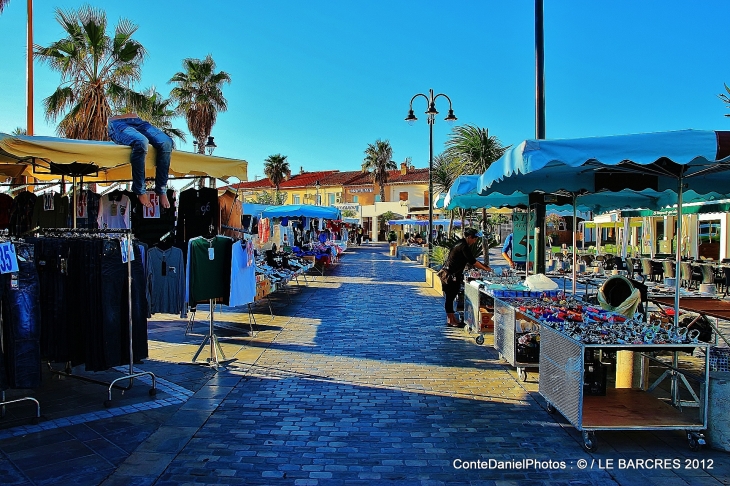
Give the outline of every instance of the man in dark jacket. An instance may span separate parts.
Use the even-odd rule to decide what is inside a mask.
[[[445,310],[447,317],[447,325],[454,327],[459,327],[462,325],[456,317],[454,311],[454,301],[460,290],[463,280],[463,272],[468,264],[484,271],[491,271],[491,268],[476,260],[469,246],[476,244],[483,235],[475,229],[471,228],[466,228],[463,233],[464,237],[452,248],[442,268],[446,275],[442,281],[442,287],[445,297]]]

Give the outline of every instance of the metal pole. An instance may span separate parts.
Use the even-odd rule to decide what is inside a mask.
[[[572,253],[572,293],[575,298],[577,287],[577,226],[577,198],[576,194],[573,194],[573,235],[572,244],[573,248]]]
[[[34,83],[33,60],[33,0],[27,0],[27,87],[27,110],[26,133],[29,136],[34,135],[34,104],[33,100],[34,96]]]
[[[435,120],[433,115],[429,115],[428,121],[429,125],[429,227],[429,231],[427,239],[428,243],[429,255],[433,248],[432,240],[433,228],[433,181],[432,177],[433,165],[433,125]],[[463,235],[463,228],[462,233]]]
[[[535,0],[535,42],[536,66],[536,139],[545,139],[546,134],[545,125],[545,108],[544,63],[544,33],[543,10],[543,0]]]
[[[680,298],[681,268],[681,245],[679,240],[676,245],[675,260],[676,258],[675,268],[675,274],[676,280],[675,284],[674,313],[674,328],[677,329],[679,321],[679,302]],[[681,237],[682,231],[682,215],[683,193],[683,177],[680,175],[678,183],[677,214],[677,235]]]

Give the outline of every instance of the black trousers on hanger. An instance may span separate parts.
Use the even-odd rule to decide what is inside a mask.
[[[33,238],[25,241],[33,242],[35,247],[36,261],[36,266],[38,270],[40,287],[40,306],[42,310],[40,314],[41,324],[40,328],[41,356],[51,362],[64,362],[72,360],[70,352],[72,348],[70,332],[67,316],[69,298],[66,293],[69,288],[68,281],[68,266],[69,246],[67,240],[56,238]]]
[[[101,335],[104,369],[111,367],[129,363],[129,296],[128,265],[122,261],[122,251],[118,241],[108,240],[104,242],[103,255],[101,261],[101,310],[102,318]],[[144,266],[139,245],[133,245],[135,259],[131,262],[132,276],[132,322],[133,344],[133,361],[140,361],[148,356],[147,335],[147,304]]]
[[[41,377],[39,300],[39,280],[35,265],[34,248],[32,244],[18,243],[16,247],[19,270],[16,274],[5,274],[0,277],[0,290],[2,294],[2,306],[5,374],[7,379],[7,386],[11,388],[35,388],[40,385]]]

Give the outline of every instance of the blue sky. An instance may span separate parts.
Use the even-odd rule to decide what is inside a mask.
[[[139,89],[153,85],[166,96],[172,86],[166,83],[180,69],[182,58],[212,55],[218,68],[231,74],[232,82],[223,89],[230,105],[213,129],[218,155],[248,160],[250,180],[263,174],[263,160],[274,153],[286,154],[293,170],[359,170],[366,144],[385,138],[392,143],[396,163],[410,156],[417,167],[428,167],[428,127],[425,120],[426,103],[421,97],[413,103],[419,121],[412,127],[404,122],[412,95],[432,89],[450,96],[458,122],[486,127],[507,146],[535,136],[534,5],[533,0],[380,1],[212,1],[130,0],[123,2],[34,0],[35,42],[45,46],[63,35],[54,17],[54,8],[75,9],[86,3],[106,10],[111,27],[123,16],[140,26],[135,36],[149,51]],[[728,2],[713,0],[698,2],[666,0],[619,1],[551,0],[545,2],[546,138],[565,138],[685,129],[730,129],[729,111],[717,96],[730,81],[730,64],[725,60]],[[25,124],[25,64],[26,0],[12,0],[0,18],[0,131],[7,132]],[[35,134],[55,136],[55,127],[44,120],[41,102],[59,85],[59,75],[35,63]],[[451,129],[443,120],[449,104],[442,98],[436,104],[441,113],[434,128],[434,153],[440,153]],[[190,139],[178,148],[193,150]],[[187,131],[183,118],[175,125]]]

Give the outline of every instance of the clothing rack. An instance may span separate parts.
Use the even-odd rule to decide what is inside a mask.
[[[41,415],[40,410],[40,404],[37,399],[27,396],[15,399],[6,400],[5,390],[0,392],[0,417],[5,417],[6,411],[6,405],[27,401],[33,402],[36,407],[36,414],[32,421],[34,425],[38,423]],[[5,350],[4,341],[4,327],[3,329],[4,322],[0,316],[0,350]],[[8,229],[0,230],[0,241],[8,239]],[[10,241],[17,241],[13,237]],[[2,304],[0,302],[0,309],[2,308]]]
[[[42,230],[38,233],[48,236],[66,237],[71,236],[92,236],[97,235],[109,237],[117,234],[127,241],[127,245],[122,245],[122,250],[126,249],[128,296],[129,364],[129,373],[110,382],[111,383],[71,374],[69,366],[64,372],[51,369],[52,372],[68,377],[108,386],[108,396],[104,403],[107,408],[111,406],[113,388],[119,389],[123,392],[131,389],[135,378],[140,376],[149,375],[152,380],[152,387],[149,391],[149,396],[155,396],[157,392],[156,385],[156,378],[154,373],[146,371],[138,372],[134,371],[133,347],[132,272],[131,266],[133,250],[132,240],[133,236],[132,231],[128,229],[87,229],[52,228]],[[123,380],[129,380],[128,386],[123,387],[116,384]]]

